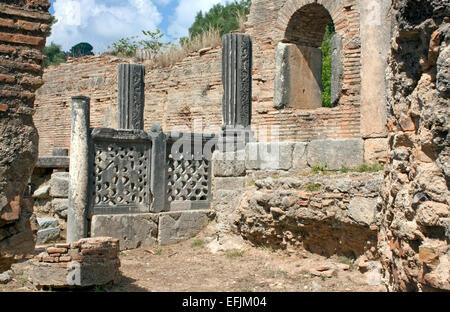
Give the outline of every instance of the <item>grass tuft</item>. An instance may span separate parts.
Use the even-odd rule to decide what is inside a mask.
[[[240,250],[232,249],[234,250],[227,250],[226,252],[226,256],[228,259],[232,259],[239,258],[243,257],[244,253],[244,251]]]
[[[193,242],[192,242],[191,246],[192,248],[199,247],[203,246],[205,243],[205,241],[201,239],[197,239]]]
[[[306,186],[306,190],[310,192],[316,192],[320,190],[322,186],[321,184],[317,183],[308,183]]]

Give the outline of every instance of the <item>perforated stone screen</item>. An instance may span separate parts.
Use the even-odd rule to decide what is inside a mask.
[[[211,176],[211,158],[214,148],[214,140],[212,136],[206,136],[202,137],[188,134],[184,134],[181,138],[169,133],[167,143],[167,198],[169,203],[179,201],[209,201],[211,196],[210,182]]]
[[[152,201],[150,189],[151,159],[151,140],[144,131],[117,131],[109,129],[95,129],[93,136],[93,145],[92,202],[94,214],[111,213],[142,212],[148,212]]]

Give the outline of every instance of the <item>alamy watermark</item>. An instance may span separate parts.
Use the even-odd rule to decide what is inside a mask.
[[[216,159],[229,161],[240,160],[256,161],[261,159],[265,160],[265,164],[270,167],[278,167],[280,159],[280,148],[279,144],[280,132],[280,127],[276,125],[268,126],[251,126],[247,127],[239,126],[233,126],[221,127],[208,125],[204,127],[202,119],[197,119],[193,121],[192,129],[186,125],[174,127],[171,132],[167,133],[168,137],[170,150],[168,152],[174,160],[200,160],[204,159],[211,160],[213,155],[214,151],[220,151],[224,153],[217,153]],[[251,144],[255,142],[266,142],[259,144]]]

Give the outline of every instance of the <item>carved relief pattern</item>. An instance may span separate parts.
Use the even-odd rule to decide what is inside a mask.
[[[251,81],[251,71],[250,73],[251,63],[250,42],[249,38],[242,38],[240,50],[241,50],[241,71],[240,75],[241,79],[240,81],[241,85],[241,92],[240,97],[242,107],[241,108],[241,115],[240,117],[242,126],[246,126],[250,125],[250,107]]]
[[[177,200],[188,200],[192,201],[203,200],[208,200],[209,196],[209,188],[210,178],[209,173],[210,161],[205,159],[197,160],[196,161],[193,155],[190,161],[182,158],[178,160],[173,159],[171,155],[169,155],[168,162],[168,186],[167,190],[169,202]]]
[[[131,120],[133,129],[143,129],[142,121],[143,123],[142,113],[143,115],[143,108],[142,106],[144,102],[143,95],[143,84],[142,82],[144,78],[142,74],[142,70],[136,69],[132,71],[132,75],[131,79],[133,87],[132,88],[132,107],[133,105]]]
[[[130,143],[95,142],[93,194],[94,202],[94,206],[140,206],[149,205],[149,181],[150,177],[149,164],[149,150],[144,144]]]

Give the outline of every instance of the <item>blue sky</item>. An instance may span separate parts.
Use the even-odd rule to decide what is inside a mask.
[[[198,11],[208,11],[214,4],[228,2],[225,0],[50,0],[51,4],[50,12],[58,18],[58,23],[54,25],[51,37],[48,38],[47,43],[53,42],[62,46],[63,50],[68,50],[74,45],[80,42],[88,42],[93,45],[95,53],[104,52],[107,47],[116,40],[126,37],[141,35],[141,30],[149,30],[153,31],[157,28],[161,29],[165,36],[165,41],[174,41],[188,34],[188,29],[193,22]]]

